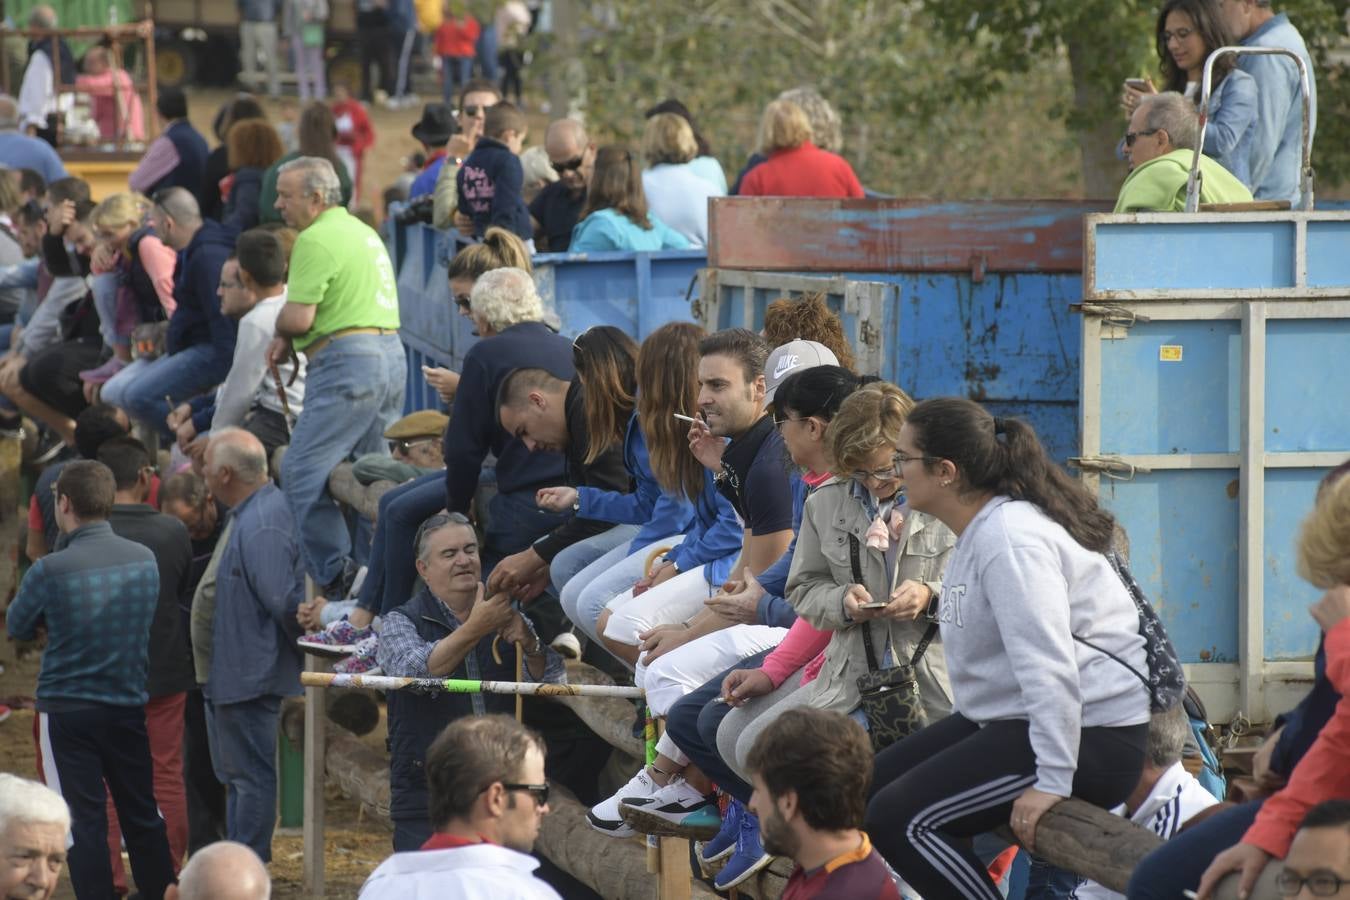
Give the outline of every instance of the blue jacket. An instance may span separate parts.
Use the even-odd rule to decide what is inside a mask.
[[[29,568],[7,613],[7,630],[12,639],[33,640],[38,625],[45,622],[48,643],[42,657],[37,689],[38,710],[46,712],[68,711],[94,705],[141,706],[148,702],[147,683],[150,630],[159,601],[159,571],[151,549],[115,535],[108,521],[86,524],[69,533],[67,546],[40,559]]]
[[[761,573],[757,580],[767,593],[759,600],[757,617],[760,624],[782,627],[791,627],[797,616],[795,611],[785,598],[787,578],[790,570],[805,503],[811,489],[801,477],[794,474],[791,483],[793,502],[793,537],[788,548],[780,558]]]
[[[233,250],[238,234],[235,230],[210,220],[204,220],[191,242],[179,255],[174,284],[174,295],[178,305],[169,322],[166,341],[167,353],[172,354],[188,347],[210,343],[213,355],[208,374],[212,382],[223,381],[232,363],[237,327],[237,323],[222,313],[217,292],[221,270]]]
[[[225,203],[223,225],[241,232],[250,229],[259,224],[260,210],[259,204],[264,170],[253,166],[246,166],[235,171],[229,197]]]
[[[271,481],[230,511],[235,525],[218,562],[215,609],[212,628],[212,657],[208,678],[202,693],[215,704],[235,703],[267,696],[288,696],[300,694],[301,657],[294,643],[303,633],[296,620],[296,611],[304,596],[304,569],[294,520],[283,492]]]
[[[1326,663],[1325,636],[1322,635],[1314,661],[1314,682],[1309,692],[1293,710],[1276,718],[1275,727],[1284,727],[1271,758],[1271,769],[1287,778],[1310,747],[1334,712],[1341,698],[1326,676]]]
[[[510,327],[495,336],[476,342],[465,355],[459,383],[443,443],[446,465],[447,511],[467,513],[477,489],[482,462],[490,452],[496,456],[496,478],[499,492],[506,493],[564,483],[564,459],[560,453],[530,453],[526,447],[501,427],[497,414],[497,395],[504,378],[515,368],[540,367],[569,382],[574,378],[571,342],[540,322],[525,322]]]
[[[1233,69],[1212,93],[1210,107],[1211,115],[1205,134],[1203,153],[1216,161],[1251,189],[1255,187],[1251,179],[1250,166],[1251,148],[1255,138],[1258,113],[1257,87],[1253,78],[1241,69]]]
[[[173,145],[178,155],[179,163],[170,173],[152,186],[147,193],[152,196],[161,189],[175,186],[187,189],[202,203],[207,161],[210,152],[204,137],[185,119],[174,121],[163,134]]]
[[[623,215],[611,208],[598,210],[590,214],[575,227],[568,252],[605,251],[656,251],[666,249],[687,249],[690,245],[686,238],[663,223],[653,214],[648,215],[652,228],[646,229],[642,228]]]
[[[1240,68],[1254,78],[1258,94],[1258,116],[1251,146],[1250,169],[1254,197],[1259,200],[1288,200],[1296,207],[1300,200],[1299,181],[1302,140],[1302,95],[1297,67],[1288,57],[1270,55],[1238,56]],[[1304,40],[1285,14],[1281,13],[1273,17],[1241,41],[1244,46],[1285,48],[1292,51],[1302,58],[1308,71],[1310,94],[1310,142],[1315,132],[1317,113],[1317,93],[1313,67]]]
[[[727,580],[743,544],[743,527],[732,504],[717,490],[713,473],[705,469],[704,486],[693,505],[694,517],[684,540],[671,551],[669,558],[675,562],[680,571],[690,571],[700,566],[707,565],[705,576],[710,585],[719,586]]]
[[[519,159],[503,142],[487,137],[481,137],[456,174],[459,210],[473,219],[475,236],[481,237],[488,227],[497,226],[508,229],[525,241],[533,239],[533,229],[523,194],[524,172]]]
[[[662,538],[684,533],[689,528],[694,516],[693,506],[687,500],[664,491],[651,468],[645,437],[638,423],[638,417],[635,412],[628,421],[623,446],[624,467],[635,482],[635,491],[623,493],[585,486],[578,487],[579,516],[617,524],[635,524],[643,526],[629,545],[629,553],[636,552]]]

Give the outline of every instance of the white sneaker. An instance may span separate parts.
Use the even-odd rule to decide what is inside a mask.
[[[620,802],[620,814],[636,830],[645,834],[670,834],[698,839],[709,839],[717,834],[721,826],[721,817],[714,798],[702,794],[691,786],[684,778],[678,775],[649,797],[623,797]]]
[[[623,821],[619,809],[620,801],[649,799],[657,794],[662,788],[649,777],[645,765],[630,781],[610,797],[591,808],[587,815],[588,822],[597,830],[615,837],[629,837],[636,834],[633,828]]]

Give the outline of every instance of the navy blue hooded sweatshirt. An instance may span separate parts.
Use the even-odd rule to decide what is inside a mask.
[[[533,229],[523,195],[524,172],[520,160],[503,142],[482,136],[457,173],[458,208],[473,219],[475,236],[481,237],[489,227],[498,226],[511,231],[525,241],[533,239]]]
[[[238,232],[211,220],[205,220],[188,246],[180,252],[175,276],[174,291],[177,307],[169,322],[165,346],[170,355],[186,348],[209,343],[213,351],[209,374],[213,382],[223,381],[232,363],[237,325],[222,313],[217,292],[221,270],[234,248]]]

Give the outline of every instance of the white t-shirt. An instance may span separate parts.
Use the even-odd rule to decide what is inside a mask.
[[[396,853],[381,864],[366,881],[359,895],[359,900],[562,900],[555,890],[532,874],[539,864],[532,856],[492,844],[477,845],[439,850],[424,850]]]

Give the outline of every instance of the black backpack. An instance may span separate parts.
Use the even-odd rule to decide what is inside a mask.
[[[1108,656],[1130,671],[1143,682],[1149,692],[1151,712],[1155,714],[1169,711],[1181,703],[1186,694],[1187,688],[1184,671],[1161,620],[1130,572],[1123,558],[1114,550],[1106,556],[1134,602],[1138,615],[1138,633],[1143,637],[1148,671],[1147,677],[1111,652],[1075,635],[1074,639]]]

